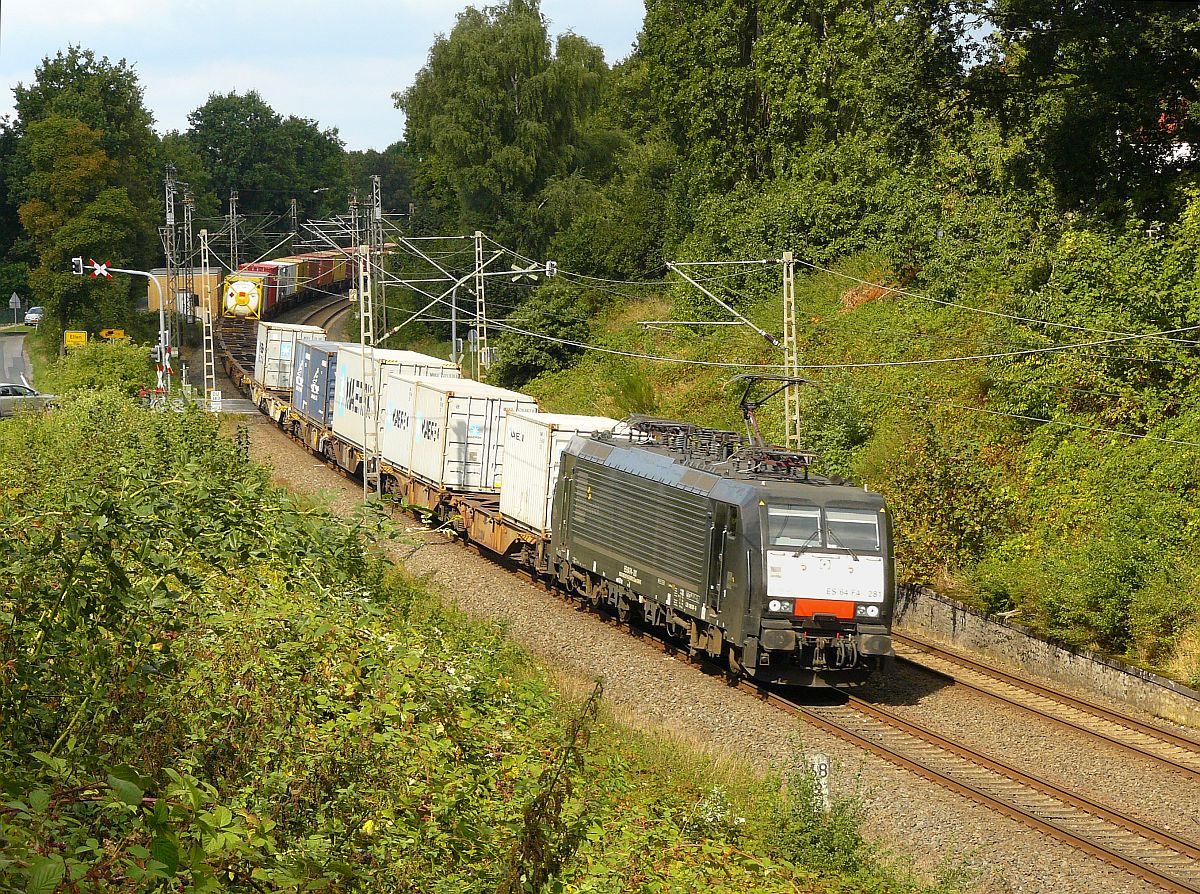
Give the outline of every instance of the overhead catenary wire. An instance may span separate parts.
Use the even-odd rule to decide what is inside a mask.
[[[1153,435],[1133,433],[1120,430],[1029,415],[996,410],[948,401],[944,401],[885,391],[854,385],[817,382],[808,382],[820,386],[848,388],[855,391],[903,400],[919,404],[980,413],[992,416],[1052,425],[1096,433],[1113,435],[1136,440],[1144,440],[1184,447],[1200,448],[1200,443],[1178,439],[1165,438]]]

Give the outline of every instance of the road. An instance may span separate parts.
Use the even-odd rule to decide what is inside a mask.
[[[0,382],[13,383],[27,382],[32,385],[32,370],[25,355],[24,349],[25,335],[0,335]]]

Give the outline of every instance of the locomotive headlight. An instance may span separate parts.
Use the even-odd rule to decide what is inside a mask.
[[[861,604],[856,606],[855,617],[864,618],[878,618],[880,615],[880,606],[872,604]]]
[[[788,600],[783,600],[771,599],[767,606],[769,612],[776,613],[792,613],[793,607],[793,603]]]

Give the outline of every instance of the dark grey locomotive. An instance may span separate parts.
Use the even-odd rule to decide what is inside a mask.
[[[767,682],[794,685],[827,685],[861,681],[893,655],[890,632],[895,590],[889,519],[882,496],[810,474],[811,455],[750,446],[737,434],[661,420],[635,419],[624,432],[574,439],[565,452],[555,494],[551,552],[558,580],[597,605],[608,604],[623,618],[631,612],[688,640],[693,652],[725,657],[733,671]]]

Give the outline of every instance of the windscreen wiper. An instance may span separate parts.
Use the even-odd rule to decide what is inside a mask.
[[[839,547],[848,551],[854,561],[859,561],[859,557],[854,550],[843,543],[836,535],[832,527],[828,527],[827,532],[831,540],[836,542]]]
[[[819,530],[814,532],[796,548],[793,557],[797,557],[807,550],[814,540],[815,539],[819,539]]]

